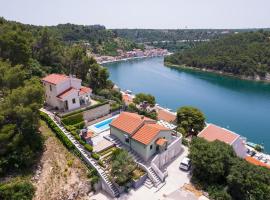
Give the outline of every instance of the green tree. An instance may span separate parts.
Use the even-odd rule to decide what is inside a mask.
[[[139,104],[144,102],[145,101],[152,106],[154,106],[156,103],[155,97],[149,94],[139,93],[137,94],[136,94],[134,99],[133,100],[134,103]]]
[[[270,199],[270,173],[269,169],[262,167],[252,165],[243,160],[240,160],[240,159],[235,162],[233,166],[231,167],[229,176],[227,178],[229,191],[234,198],[236,200],[248,200],[252,199],[257,200],[261,200]]]
[[[205,126],[205,117],[203,113],[198,109],[193,107],[187,106],[186,106],[179,108],[177,111],[177,121],[178,127],[181,131],[184,135],[193,134],[197,135]]]
[[[232,164],[232,159],[236,157],[235,153],[231,146],[227,145],[224,143],[219,141],[209,142],[201,138],[194,138],[191,143],[189,156],[191,160],[193,168],[193,178],[198,181],[202,183],[213,184],[221,184],[226,182],[226,178],[229,173],[230,168]]]
[[[105,68],[101,66],[96,63],[95,63],[91,65],[90,68],[88,76],[89,84],[92,89],[96,92],[99,90],[103,89],[108,88],[108,82],[109,74],[107,68]]]
[[[118,149],[113,152],[112,157],[111,178],[112,177],[118,185],[125,185],[132,177],[132,173],[135,169],[136,168],[136,164],[132,158],[128,153],[128,152],[122,149]]]

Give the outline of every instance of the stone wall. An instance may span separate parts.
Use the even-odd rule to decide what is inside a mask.
[[[93,120],[106,115],[110,113],[110,105],[109,103],[107,104],[93,108],[89,110],[83,111],[83,116],[84,120],[89,121]]]

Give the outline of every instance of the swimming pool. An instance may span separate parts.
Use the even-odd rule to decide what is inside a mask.
[[[110,128],[109,124],[118,116],[115,116],[110,118],[97,123],[90,126],[87,128],[95,132],[96,133],[100,133],[104,131],[109,129]]]

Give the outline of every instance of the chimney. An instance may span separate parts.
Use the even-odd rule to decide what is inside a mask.
[[[142,121],[144,118],[143,114],[141,117]]]

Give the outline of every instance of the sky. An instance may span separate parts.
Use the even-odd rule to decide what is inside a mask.
[[[70,23],[87,25],[98,24],[104,25],[108,28],[149,28],[158,29],[162,28],[166,29],[189,28],[270,28],[270,0],[0,0],[0,16],[10,20],[14,20],[24,23],[39,25],[55,25],[61,23]]]

